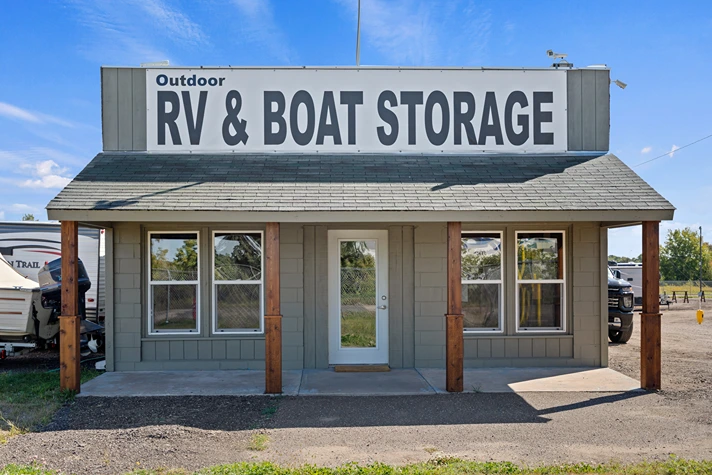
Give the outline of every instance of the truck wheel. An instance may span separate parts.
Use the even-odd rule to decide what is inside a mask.
[[[614,343],[621,343],[625,344],[629,341],[632,335],[633,331],[633,325],[631,325],[627,331],[609,331],[609,339]]]

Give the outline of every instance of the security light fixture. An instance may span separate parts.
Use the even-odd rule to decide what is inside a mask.
[[[624,89],[627,87],[627,84],[621,81],[616,79],[616,80],[611,81],[619,87],[619,88]]]
[[[557,69],[561,67],[573,68],[573,64],[569,62],[565,59],[568,55],[564,53],[556,53],[552,50],[550,48],[547,52],[547,56],[554,59],[559,61],[552,64],[552,67]]]

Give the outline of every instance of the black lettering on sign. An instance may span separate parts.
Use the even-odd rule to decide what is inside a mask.
[[[552,145],[554,142],[554,133],[545,133],[541,131],[541,124],[544,122],[552,122],[552,111],[541,111],[541,105],[545,103],[553,103],[553,92],[549,91],[545,92],[533,92],[533,125],[534,145]]]
[[[520,132],[516,133],[513,126],[513,109],[515,104],[518,104],[522,109],[528,107],[528,101],[524,92],[520,91],[513,91],[508,97],[505,107],[505,128],[508,139],[511,144],[517,146],[523,145],[529,138],[529,118],[528,114],[519,114],[517,117],[517,123],[520,127]]]
[[[286,109],[285,96],[279,91],[264,91],[264,137],[265,145],[280,145],[284,143],[287,133],[287,127],[286,122],[283,116]],[[273,133],[273,124],[277,124],[277,131]],[[273,110],[272,104],[276,104],[277,108]]]
[[[391,90],[387,90],[380,93],[377,103],[377,107],[379,116],[384,122],[390,126],[390,133],[386,134],[384,125],[377,127],[377,134],[380,142],[383,145],[389,146],[394,144],[397,139],[399,131],[399,127],[397,115],[391,110],[386,107],[385,103],[387,102],[393,107],[398,105],[396,96]]]
[[[238,118],[242,103],[240,92],[232,90],[227,93],[225,105],[227,114],[223,122],[222,133],[224,141],[227,145],[234,146],[241,142],[246,145],[249,137],[246,131],[247,122]],[[230,125],[236,133],[232,134],[230,131]]]
[[[445,94],[440,91],[433,91],[428,97],[425,107],[425,124],[426,134],[431,144],[436,145],[442,145],[446,140],[448,136],[450,127],[450,116],[448,102]],[[439,106],[442,117],[441,127],[439,132],[435,132],[433,122],[433,109],[435,105]]]
[[[306,91],[300,90],[293,96],[290,108],[290,127],[293,139],[298,145],[303,146],[309,144],[314,134],[315,122],[315,113],[313,100],[310,94]],[[305,106],[307,114],[307,123],[304,132],[300,131],[298,121],[298,116],[299,106],[303,104]]]
[[[157,105],[158,145],[166,145],[166,125],[170,132],[173,145],[182,145],[178,127],[176,121],[180,112],[180,100],[178,94],[172,91],[158,91],[157,96]],[[166,104],[170,104],[171,108],[169,112],[166,111]]]
[[[332,91],[325,91],[323,98],[317,134],[316,145],[323,145],[325,136],[332,136],[334,145],[341,145],[342,143],[335,103],[334,100],[334,96]]]
[[[347,129],[348,127],[347,140],[349,145],[356,145],[356,105],[363,105],[363,91],[342,91],[340,94],[340,103],[343,105],[347,105]]]
[[[503,145],[503,138],[495,93],[491,91],[486,93],[483,109],[483,112],[480,129],[480,138],[478,144],[481,145],[486,145],[487,137],[494,137],[497,145]],[[492,124],[489,123],[491,119]]]
[[[408,120],[408,145],[416,145],[416,105],[423,105],[423,91],[401,91],[401,104],[404,104],[408,106],[408,110],[407,114]]]
[[[475,99],[473,94],[469,92],[463,92],[457,91],[453,93],[454,107],[454,145],[462,145],[462,140],[461,136],[462,128],[464,125],[468,145],[477,145],[477,140],[472,122],[475,114]],[[462,108],[463,104],[467,107],[463,112]]]
[[[183,91],[182,94],[186,117],[186,121],[191,145],[199,145],[202,129],[208,92],[206,91],[200,91],[199,96],[199,102],[198,106],[197,119],[193,116],[191,99],[189,91]]]

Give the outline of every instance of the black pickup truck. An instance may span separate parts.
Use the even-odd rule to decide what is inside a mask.
[[[608,325],[609,339],[615,343],[626,343],[631,337],[633,330],[633,318],[634,296],[630,283],[621,279],[617,270],[615,274],[609,267],[608,272]]]

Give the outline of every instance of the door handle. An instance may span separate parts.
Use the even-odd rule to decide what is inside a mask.
[[[379,306],[376,308],[384,310],[388,307],[385,305],[381,305],[383,306]]]

